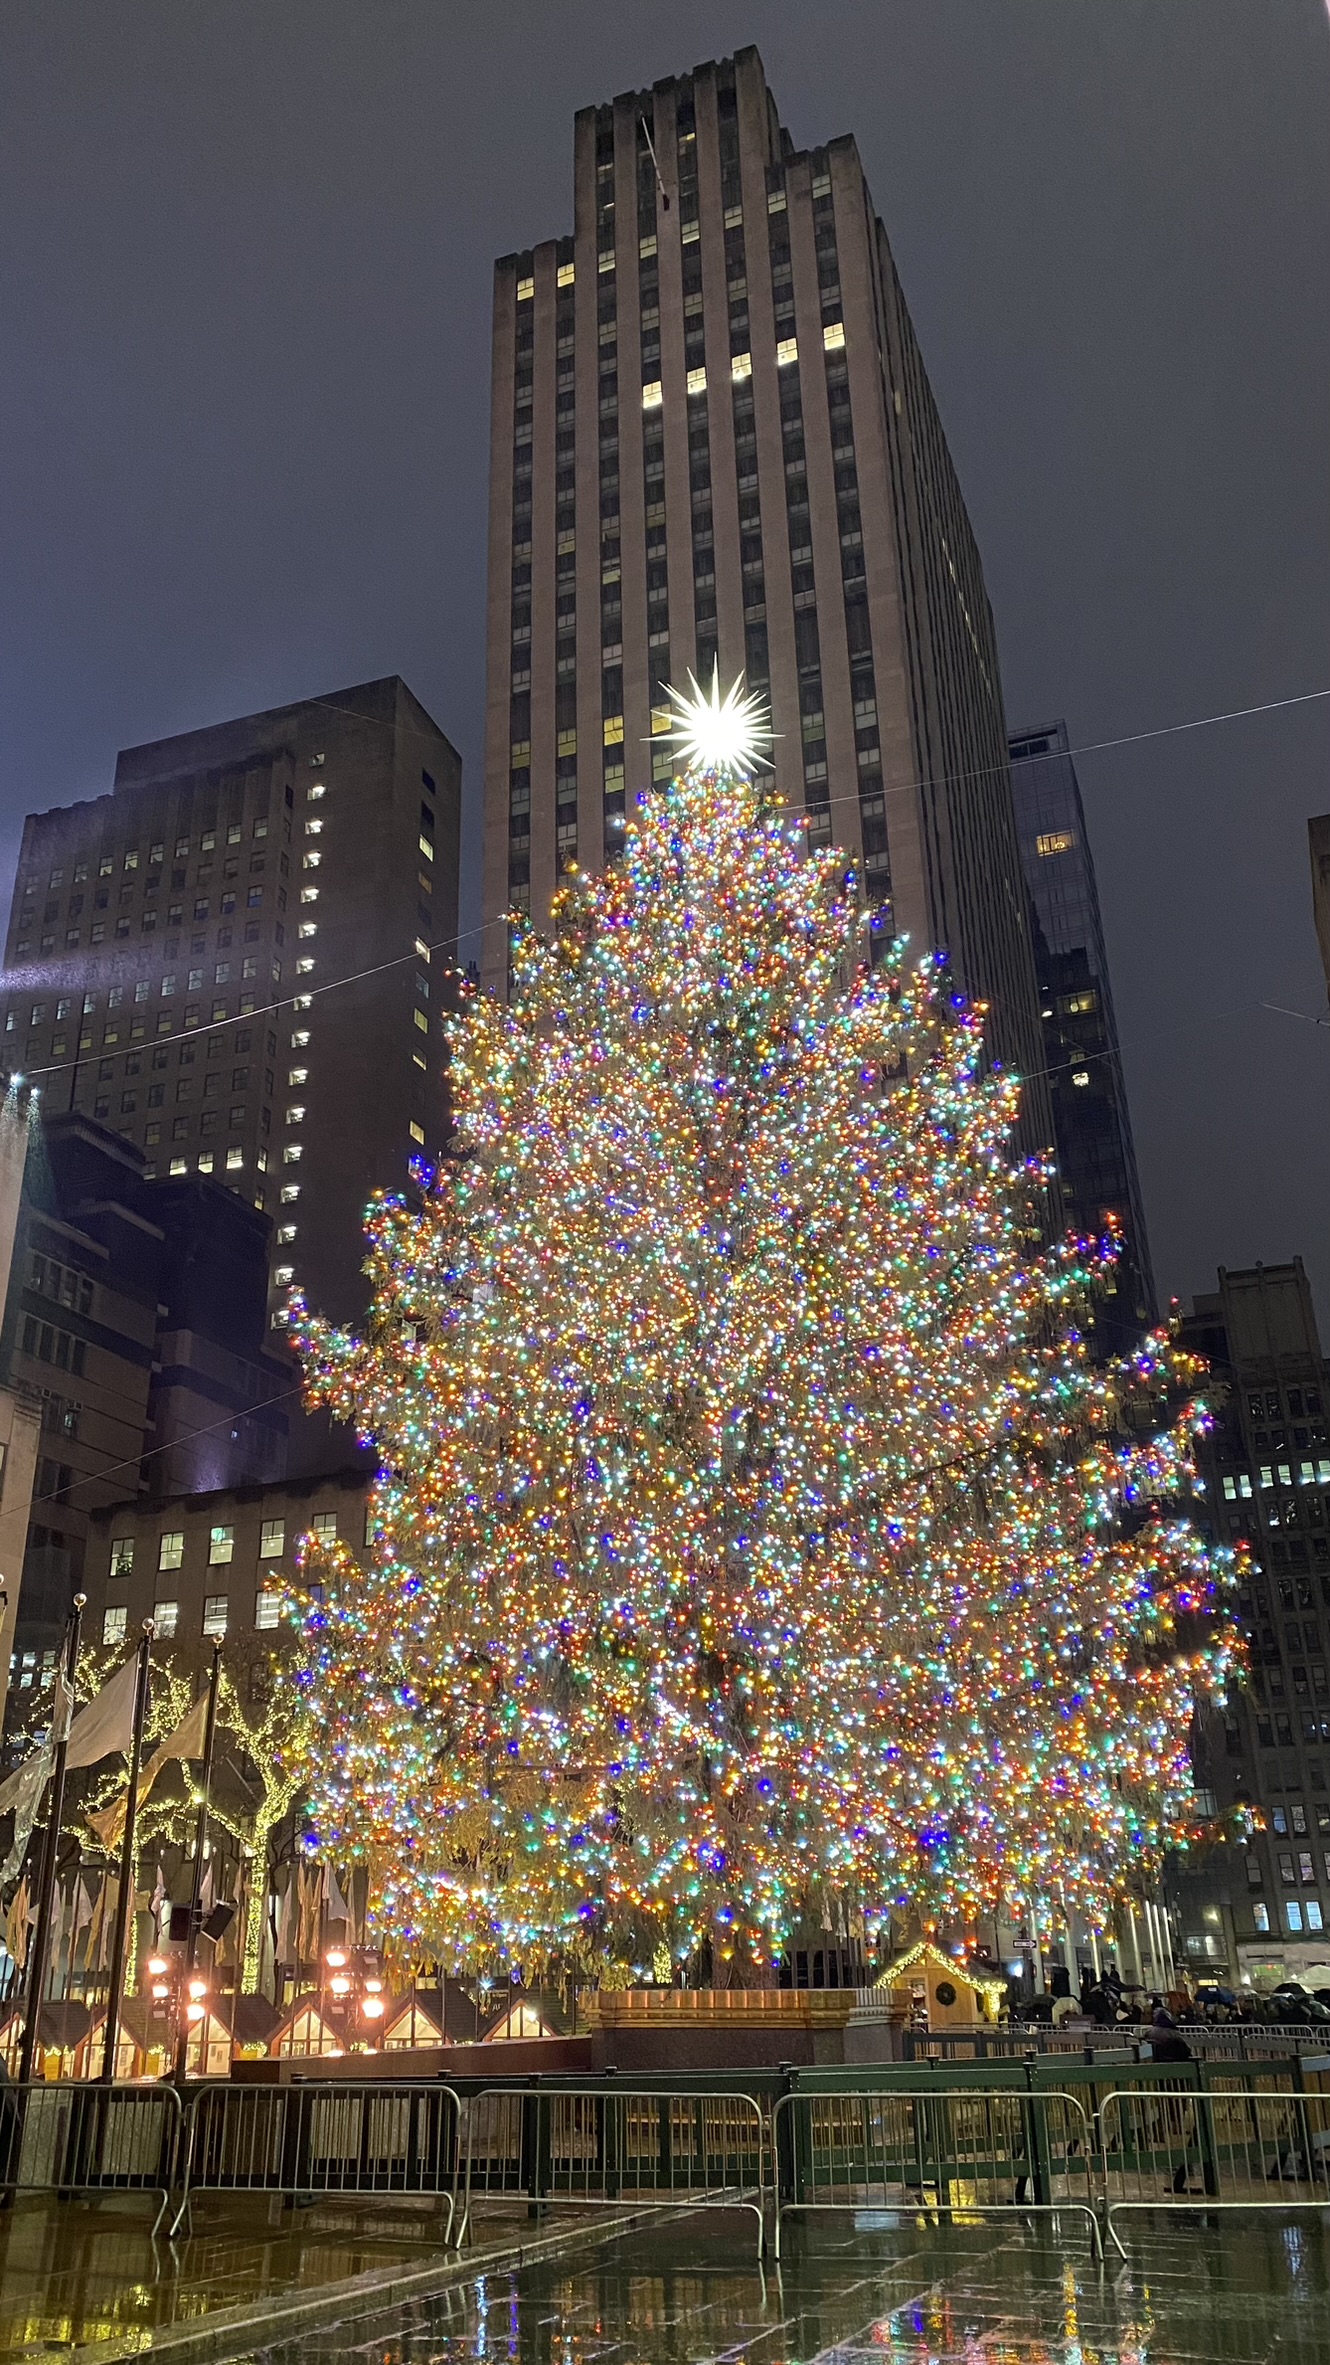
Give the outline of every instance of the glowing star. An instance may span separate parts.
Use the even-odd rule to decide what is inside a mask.
[[[747,778],[773,741],[766,704],[759,694],[744,691],[742,672],[722,700],[717,664],[709,698],[690,671],[691,696],[670,688],[669,693],[675,720],[670,736],[684,771]]]

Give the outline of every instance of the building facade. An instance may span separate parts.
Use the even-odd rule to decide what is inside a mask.
[[[1246,1545],[1252,1565],[1236,1606],[1250,1664],[1246,1680],[1233,1688],[1222,1713],[1204,1718],[1195,1741],[1196,1777],[1204,1799],[1222,1810],[1251,1807],[1259,1826],[1248,1839],[1175,1861],[1169,1881],[1191,1969],[1268,1986],[1330,1963],[1330,1380],[1305,1269],[1299,1260],[1219,1273],[1217,1291],[1198,1296],[1182,1327],[1182,1343],[1206,1357],[1219,1398],[1214,1432],[1202,1452],[1208,1523],[1216,1541]]]
[[[99,1508],[134,1494],[161,1498],[193,1484],[263,1482],[284,1473],[295,1376],[288,1356],[268,1353],[266,1315],[271,1223],[214,1177],[150,1180],[142,1151],[93,1119],[67,1114],[31,1117],[0,1336],[0,1386],[28,1412],[37,1435],[21,1525],[12,1538],[13,1621],[8,1660],[18,1710],[48,1676],[74,1592],[83,1581],[90,1520]]]
[[[1156,1318],[1157,1304],[1116,1024],[1093,858],[1065,723],[1013,735],[1010,745],[1012,787],[1021,860],[1030,907],[1043,1047],[1063,1203],[1068,1222],[1093,1238],[1115,1227],[1122,1247],[1094,1316],[1095,1343],[1105,1352],[1126,1352]]]
[[[318,1310],[345,1321],[363,1310],[362,1215],[373,1190],[404,1186],[412,1156],[439,1153],[448,1125],[438,1018],[448,993],[455,925],[461,765],[452,746],[404,684],[394,677],[121,752],[111,795],[27,818],[0,983],[4,1064],[41,1084],[44,1107],[81,1113],[118,1132],[162,1178],[211,1177],[273,1220],[272,1321],[294,1279]]]
[[[298,1580],[297,1548],[304,1536],[342,1543],[358,1557],[365,1557],[370,1478],[365,1471],[350,1470],[273,1484],[176,1495],[153,1503],[136,1496],[100,1509],[91,1521],[85,1571],[89,1631],[111,1646],[135,1638],[147,1617],[156,1623],[156,1649],[187,1667],[206,1668],[213,1640],[226,1637],[230,1664],[265,1668],[268,1654],[293,1632],[279,1618],[283,1592]]]
[[[22,1577],[41,1438],[40,1403],[35,1393],[0,1381],[0,1734],[4,1727],[11,1662],[14,1655]],[[18,1234],[27,1154],[30,1105],[28,1096],[11,1086],[0,1105],[0,1291],[8,1295]]]
[[[850,137],[798,152],[781,125],[756,50],[579,112],[574,129],[574,231],[497,263],[493,331],[486,755],[485,906],[487,922],[514,906],[540,919],[569,861],[594,870],[615,857],[628,801],[670,773],[665,685],[740,673],[771,698],[776,789],[807,817],[813,845],[839,844],[858,857],[880,940],[906,932],[917,950],[946,949],[961,987],[989,1001],[991,1047],[1028,1077],[1026,1136],[1043,1147],[1053,1136],[1042,1082],[1034,971],[1014,823],[995,636],[977,548],[886,239]],[[506,932],[489,925],[482,973],[497,991],[506,988]]]

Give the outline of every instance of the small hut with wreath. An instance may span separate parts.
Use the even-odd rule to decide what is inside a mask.
[[[877,1991],[889,1995],[893,2009],[907,2028],[935,2032],[996,2023],[1007,1992],[1003,1977],[968,1967],[963,1960],[946,1954],[926,1938],[903,1951],[889,1962],[875,1983]]]

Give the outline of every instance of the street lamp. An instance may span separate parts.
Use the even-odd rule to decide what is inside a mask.
[[[326,1990],[340,2032],[349,2041],[359,2019],[364,2031],[363,2040],[372,2050],[377,2033],[377,2024],[384,2017],[386,2006],[377,1955],[364,1949],[335,1944],[325,1951]]]

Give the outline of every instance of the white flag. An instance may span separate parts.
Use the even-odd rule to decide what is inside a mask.
[[[157,1747],[146,1769],[141,1772],[137,1792],[138,1807],[142,1807],[160,1775],[170,1762],[197,1759],[203,1755],[208,1700],[205,1692],[185,1713],[176,1726]],[[87,1815],[86,1820],[109,1852],[114,1853],[120,1848],[127,1818],[128,1785],[107,1807]]]
[[[53,1761],[53,1753],[49,1746],[43,1744],[28,1755],[0,1786],[0,1815],[17,1808],[20,1800],[27,1797],[34,1782],[39,1765],[45,1769],[41,1780],[50,1772]]]
[[[0,1887],[5,1886],[20,1869],[37,1815],[43,1792],[53,1767],[53,1752],[45,1746],[31,1753],[0,1789],[0,1811],[14,1810],[14,1828],[10,1849],[0,1872]]]
[[[71,1892],[72,1919],[71,1924],[71,1950],[75,1947],[83,1931],[91,1924],[96,1900],[88,1883],[81,1877],[74,1882]]]
[[[50,1738],[53,1746],[68,1738],[75,1704],[75,1698],[66,1676],[63,1658],[57,1665],[54,1676],[52,1725]]]
[[[276,1945],[278,1960],[289,1964],[297,1959],[299,1947],[299,1896],[297,1867],[291,1866],[279,1916]]]
[[[70,1727],[66,1763],[70,1770],[91,1766],[113,1751],[128,1755],[132,1743],[134,1701],[137,1677],[137,1658],[131,1658],[78,1713]]]

